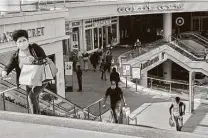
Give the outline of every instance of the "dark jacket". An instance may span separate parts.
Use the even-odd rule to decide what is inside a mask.
[[[120,81],[120,77],[118,72],[112,72],[110,75],[110,83],[112,81],[119,82]]]
[[[19,66],[19,58],[18,60],[19,48],[13,55],[10,60],[8,65],[6,65],[4,69],[7,73],[7,76],[14,68],[16,72],[16,83],[18,87],[19,85],[19,79],[21,71],[20,67]],[[46,57],[46,55],[44,51],[41,47],[36,44],[32,44],[32,45],[30,44],[29,46],[30,54],[35,57],[37,56],[37,57],[39,60],[47,58]],[[36,55],[36,56],[34,55],[32,51],[32,49],[34,50]]]

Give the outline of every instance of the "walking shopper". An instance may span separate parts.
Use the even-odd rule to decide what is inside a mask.
[[[88,70],[88,66],[89,56],[88,52],[87,54],[85,50],[83,54],[82,54],[84,65],[84,71],[87,71]]]
[[[95,51],[90,57],[91,64],[93,65],[94,70],[95,72],[97,67],[98,61],[98,55]]]
[[[112,60],[112,56],[111,52],[107,54],[106,57],[107,66],[108,68],[107,69],[109,73],[111,72],[111,68]]]
[[[112,80],[111,85],[106,91],[103,103],[103,107],[107,107],[106,106],[105,104],[108,96],[110,97],[110,103],[111,109],[113,113],[113,118],[114,116],[115,123],[119,123],[119,121],[118,121],[120,116],[121,110],[122,109],[121,106],[121,101],[122,99],[125,107],[127,105],[125,101],[125,99],[123,95],[123,93],[121,89],[122,88],[116,87],[116,83],[117,82],[113,81]]]
[[[138,39],[137,39],[134,45],[134,47],[137,51],[138,49],[139,54],[140,53],[142,49],[141,45],[141,41]]]
[[[77,65],[77,69],[76,71],[78,83],[79,88],[78,91],[79,92],[83,91],[82,90],[82,70],[80,65]]]
[[[107,64],[103,58],[100,66],[102,74],[101,73],[101,78],[103,81],[103,78],[106,82],[106,76]]]
[[[173,118],[176,124],[176,129],[177,131],[181,131],[181,130],[183,126],[183,115],[185,115],[186,105],[182,102],[181,101],[179,97],[176,97],[175,100],[175,102],[171,104],[170,109],[169,107],[169,112],[171,117],[170,117],[173,121]]]
[[[112,72],[110,75],[110,82],[115,81],[116,83],[116,87],[118,87],[118,83],[120,82],[120,77],[118,72],[117,72],[115,67],[113,67]]]
[[[23,65],[31,65],[35,62],[36,63],[38,57],[38,61],[48,60],[48,62],[52,62],[47,58],[45,53],[43,49],[39,46],[36,44],[29,44],[28,34],[26,30],[18,30],[13,33],[13,39],[18,49],[13,55],[8,65],[7,64],[1,73],[2,77],[7,77],[7,76],[14,68],[16,71],[16,83],[19,88],[19,80],[21,72],[23,68]],[[32,114],[39,114],[39,105],[38,101],[39,95],[47,85],[47,83],[43,83],[42,86],[27,86],[26,84],[26,90],[28,97],[28,101],[30,110]]]

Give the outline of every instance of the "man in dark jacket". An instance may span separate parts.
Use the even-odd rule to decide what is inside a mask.
[[[76,71],[78,83],[79,88],[78,91],[79,92],[83,91],[82,90],[82,70],[80,65],[77,65],[77,69]]]
[[[116,83],[116,87],[118,87],[118,83],[120,82],[120,77],[118,71],[117,73],[115,66],[112,70],[112,73],[110,75],[110,82],[115,81]]]
[[[107,69],[109,73],[111,72],[111,68],[112,60],[112,54],[110,53],[106,55],[106,60],[108,67]]]

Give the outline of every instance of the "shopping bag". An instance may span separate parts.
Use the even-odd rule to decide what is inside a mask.
[[[45,82],[47,82],[53,80],[53,77],[52,72],[50,68],[49,64],[44,64],[46,65],[43,65],[42,77],[42,81]]]
[[[58,71],[58,70],[52,60],[48,59],[51,60],[46,64],[49,64],[50,69],[53,76],[54,77],[55,77]]]
[[[170,117],[169,120],[169,124],[171,127],[175,127],[175,123],[172,117]]]
[[[23,85],[39,86],[42,86],[42,77],[43,65],[23,65],[23,67],[22,67],[19,79],[19,83]]]
[[[122,109],[122,113],[124,117],[128,117],[130,114],[130,107],[123,107]]]

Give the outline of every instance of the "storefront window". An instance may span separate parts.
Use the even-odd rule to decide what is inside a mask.
[[[75,49],[79,50],[80,49],[79,40],[79,28],[77,27],[75,28],[73,28],[73,33],[72,40],[73,38],[73,43],[72,46],[73,44],[73,49]]]
[[[117,24],[113,24],[112,27],[112,40],[114,42],[112,42],[114,46],[117,41]]]
[[[94,28],[94,49],[98,48],[98,28]]]
[[[112,46],[112,37],[111,26],[108,26],[108,44],[111,44]]]
[[[102,40],[103,36],[103,32],[102,28],[99,28],[99,47],[102,48],[103,46],[103,38]]]
[[[93,49],[92,38],[92,29],[89,29],[85,31],[85,35],[86,41],[87,51],[92,50]]]

